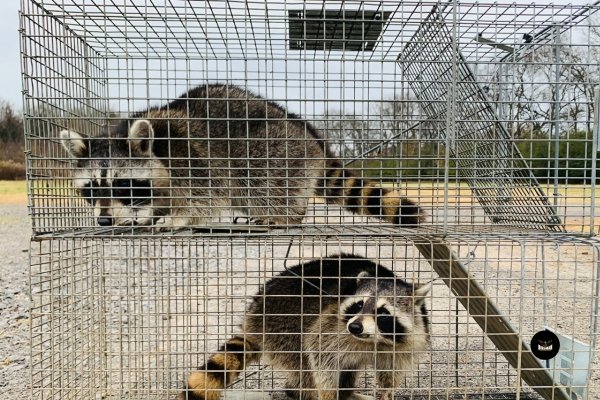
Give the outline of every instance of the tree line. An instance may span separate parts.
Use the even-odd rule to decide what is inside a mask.
[[[11,104],[5,101],[0,101],[0,180],[16,180],[25,178],[24,132],[23,127],[23,116],[11,106]]]
[[[447,173],[452,177],[459,177],[457,158],[467,159],[472,156],[449,150],[445,134],[439,128],[441,124],[430,121],[416,113],[411,117],[406,113],[399,114],[387,113],[393,109],[419,108],[419,102],[415,100],[409,102],[396,99],[374,106],[370,114],[364,117],[339,113],[327,114],[315,121],[315,125],[324,131],[336,152],[353,168],[362,170],[365,176],[375,178],[438,179]],[[544,124],[540,121],[519,123],[515,120],[497,122],[504,124],[509,134],[509,139],[490,137],[488,141],[482,140],[474,146],[495,146],[497,153],[508,153],[507,161],[523,158],[539,181],[552,181],[557,177],[563,183],[588,183],[591,177],[593,153],[592,124],[588,122],[590,118],[579,121],[561,119],[561,129],[556,135],[550,122]],[[473,141],[467,138],[462,141]],[[597,161],[596,170],[600,166]]]
[[[600,29],[597,23],[589,32],[588,40],[591,45],[547,45],[539,47],[514,62],[471,66],[486,103],[498,117],[497,121],[478,120],[478,115],[462,116],[463,120],[456,125],[474,123],[501,123],[509,137],[490,135],[488,145],[499,149],[510,144],[510,157],[519,158],[516,147],[539,180],[554,180],[555,174],[564,182],[589,182],[592,169],[592,135],[595,107],[595,90],[600,84]],[[365,168],[365,174],[372,177],[436,178],[448,173],[452,176],[458,176],[456,169],[456,157],[469,157],[458,153],[446,155],[447,150],[445,116],[433,118],[423,110],[428,105],[406,89],[394,98],[380,103],[371,103],[363,116],[330,109],[314,123],[325,132],[339,154],[357,168]]]

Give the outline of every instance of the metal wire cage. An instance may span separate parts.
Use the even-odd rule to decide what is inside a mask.
[[[229,241],[191,237],[122,239],[54,238],[33,243],[32,271],[35,305],[32,311],[32,378],[34,398],[60,398],[159,399],[172,398],[183,389],[188,374],[199,369],[231,336],[239,332],[249,301],[276,274],[296,264],[343,252],[363,255],[386,266],[407,281],[425,282],[439,277],[408,239],[369,236],[350,238],[330,237],[233,239]],[[426,300],[429,311],[431,344],[429,350],[420,356],[420,362],[397,386],[397,398],[540,398],[595,398],[600,391],[594,353],[597,343],[596,307],[598,254],[596,244],[587,240],[549,241],[541,238],[501,239],[491,240],[455,240],[450,248],[467,265],[469,277],[454,277],[447,286],[438,279]],[[258,395],[285,398],[287,369],[253,364],[224,393],[225,398]],[[549,329],[560,335],[562,351],[556,359],[527,366],[530,353],[513,342],[530,344],[535,333]],[[357,386],[365,395],[378,395],[371,369],[361,365]],[[486,289],[487,309],[474,311],[481,299],[474,281]],[[455,296],[462,284],[470,285],[470,296]],[[511,329],[500,331],[496,319]],[[517,369],[510,363],[518,358]]]
[[[230,2],[222,4],[202,3],[171,5],[143,1],[119,6],[96,2],[46,2],[23,2],[22,18],[22,55],[25,114],[27,122],[31,208],[35,233],[62,232],[97,226],[93,211],[73,189],[74,162],[58,143],[59,131],[68,129],[97,138],[107,138],[122,119],[153,107],[163,107],[194,87],[209,83],[227,83],[284,106],[283,118],[301,115],[300,130],[320,129],[335,157],[362,176],[395,188],[420,204],[426,214],[426,227],[449,232],[466,229],[533,229],[592,234],[597,226],[595,184],[597,145],[593,132],[594,92],[597,81],[598,17],[594,6],[495,5],[469,4],[437,6],[429,3],[350,3],[323,8],[311,3],[261,4]],[[249,182],[221,182],[200,171],[212,169],[207,164],[188,164],[189,175],[175,179],[172,166],[170,181],[163,183],[169,208],[193,209],[188,193],[195,185],[241,187]],[[231,223],[231,204],[221,206],[209,195],[205,206],[225,212],[222,224]],[[233,105],[222,116],[231,124],[240,118]],[[262,194],[272,202],[295,194]],[[176,119],[191,121],[207,118],[189,113]],[[206,140],[193,130],[185,133],[200,144]],[[187,158],[173,149],[161,158]],[[219,96],[232,105],[235,98],[226,93]],[[207,155],[215,166],[222,154]],[[234,136],[215,127],[213,135]],[[277,122],[267,114],[253,119]],[[291,163],[277,168],[303,169]],[[292,214],[284,207],[271,213]],[[313,158],[329,158],[330,154],[308,155]],[[163,115],[175,130],[174,118]],[[215,226],[214,218],[199,225]],[[249,142],[248,147],[260,147],[262,142]],[[246,163],[246,170],[259,169]]]
[[[597,167],[600,60],[600,17],[598,5],[390,1],[214,2],[22,0],[20,18],[29,204],[33,227],[31,259],[32,319],[32,396],[39,399],[102,398],[172,398],[183,389],[186,376],[202,365],[239,327],[251,298],[265,288],[265,282],[293,265],[342,253],[369,257],[409,282],[435,282],[425,301],[429,311],[430,345],[395,393],[403,398],[593,398],[600,393],[596,349],[599,281]],[[283,397],[288,385],[283,368],[258,364],[249,368],[223,395]],[[554,331],[563,349],[549,361],[541,361],[531,352],[535,332]],[[367,395],[380,395],[371,369],[359,366],[357,388]],[[416,211],[401,198],[413,200],[424,214],[418,227],[402,218]]]

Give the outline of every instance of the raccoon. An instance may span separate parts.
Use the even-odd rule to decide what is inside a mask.
[[[388,269],[364,258],[352,255],[341,254],[295,266],[269,280],[251,302],[242,325],[243,333],[233,336],[196,372],[191,373],[187,380],[187,389],[178,395],[177,400],[218,400],[224,387],[232,383],[247,365],[261,359],[275,369],[287,372],[286,394],[293,399],[311,400],[358,399],[369,398],[354,392],[358,370],[370,365],[374,367],[377,381],[383,392],[383,399],[391,399],[395,387],[399,386],[406,372],[411,371],[420,353],[428,349],[429,341],[429,323],[425,300],[431,285],[410,284],[398,278]]]
[[[236,86],[219,84],[200,85],[166,105],[139,112],[116,125],[106,138],[96,138],[71,130],[63,130],[60,134],[62,146],[78,161],[74,173],[74,182],[80,193],[94,208],[97,222],[101,226],[124,225],[151,225],[161,218],[168,223],[167,229],[195,225],[207,225],[226,208],[242,212],[258,224],[273,225],[299,224],[304,217],[309,200],[314,196],[324,197],[327,202],[341,205],[354,213],[378,217],[397,225],[414,226],[421,221],[420,209],[415,202],[401,196],[397,191],[382,187],[343,168],[322,136],[314,127],[275,103]]]

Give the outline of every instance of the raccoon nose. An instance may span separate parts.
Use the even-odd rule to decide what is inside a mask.
[[[113,220],[111,217],[101,216],[102,217],[98,217],[97,220],[98,225],[103,226],[110,226],[113,224]]]
[[[351,334],[358,335],[362,333],[363,331],[363,327],[361,323],[355,322],[353,322],[348,325],[348,330]]]

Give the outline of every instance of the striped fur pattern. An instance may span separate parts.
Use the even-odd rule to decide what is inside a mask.
[[[74,182],[81,194],[94,207],[98,225],[153,225],[160,219],[168,229],[193,225],[208,225],[226,209],[236,210],[265,225],[300,224],[305,214],[309,200],[315,196],[324,197],[327,202],[338,204],[357,214],[377,217],[394,224],[413,227],[421,221],[422,211],[413,201],[403,197],[395,190],[384,188],[345,169],[329,147],[322,134],[311,125],[277,104],[236,86],[214,84],[198,86],[166,105],[139,112],[119,124],[102,138],[95,138],[68,129],[60,133],[63,148],[78,162],[73,171]]]
[[[203,367],[204,372],[191,374],[188,379],[187,388],[202,388],[201,392],[197,390],[193,391],[183,392],[178,396],[178,400],[219,400],[223,388],[235,381],[246,365],[259,360],[260,349],[259,344],[255,344],[247,340],[242,336],[235,336],[230,339],[220,348],[218,352],[212,355]]]
[[[357,400],[365,398],[354,392],[359,371],[369,366],[374,366],[377,383],[385,400],[391,400],[394,388],[404,382],[404,376],[412,371],[419,356],[429,346],[428,313],[424,302],[431,285],[410,284],[398,278],[388,269],[361,257],[342,254],[301,264],[289,269],[270,280],[254,298],[246,313],[242,333],[234,336],[197,371],[190,374],[187,381],[187,389],[178,396],[178,400],[218,400],[224,388],[235,380],[246,366],[261,359],[278,371],[287,373],[286,394],[294,400]]]
[[[415,202],[400,195],[399,191],[382,187],[372,180],[356,177],[352,171],[339,168],[327,170],[323,191],[319,194],[328,202],[337,204],[356,214],[377,217],[397,225],[408,226],[416,226],[423,220],[422,212]]]

